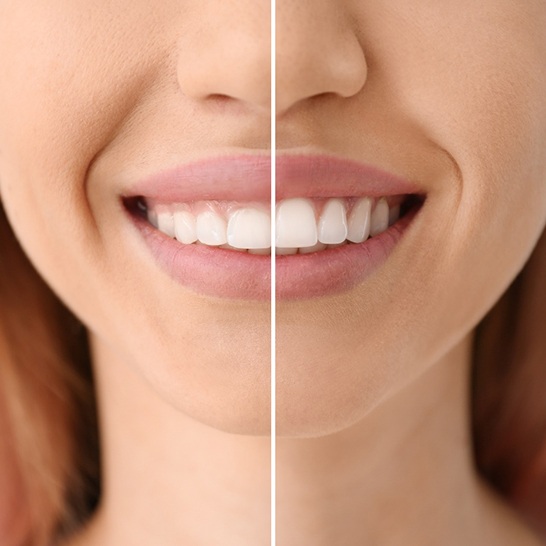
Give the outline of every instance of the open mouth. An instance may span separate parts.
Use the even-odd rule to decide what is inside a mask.
[[[425,201],[425,194],[411,182],[362,164],[328,156],[286,156],[277,159],[277,202],[275,208],[275,242],[271,235],[271,208],[268,201],[271,157],[243,156],[217,158],[163,172],[131,185],[121,197],[126,212],[161,269],[176,281],[198,293],[220,297],[256,300],[269,300],[271,287],[271,252],[276,253],[276,298],[284,300],[317,297],[347,290],[355,286],[387,260]]]
[[[383,197],[308,198],[300,197],[285,199],[276,204],[275,223],[276,230],[275,251],[276,255],[306,254],[323,251],[345,245],[360,244],[383,233],[412,209],[419,206],[422,200],[418,195],[396,195]],[[270,255],[272,250],[270,206],[266,203],[243,203],[232,201],[219,201],[211,200],[186,203],[156,203],[141,196],[125,200],[126,206],[131,213],[144,219],[160,232],[184,245],[201,245],[260,255]]]

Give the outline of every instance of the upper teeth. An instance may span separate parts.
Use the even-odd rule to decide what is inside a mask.
[[[332,245],[338,246],[347,242],[360,243],[383,232],[399,218],[401,197],[393,198],[390,207],[386,198],[336,198],[317,200],[306,198],[293,198],[282,200],[277,204],[275,221],[276,233],[275,245],[277,254],[307,253],[322,250]],[[266,254],[271,252],[271,227],[270,212],[266,204],[255,204],[243,205],[239,203],[209,201],[181,204],[147,206],[148,220],[163,233],[185,244],[198,243]]]

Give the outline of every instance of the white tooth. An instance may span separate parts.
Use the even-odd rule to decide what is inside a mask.
[[[318,242],[317,233],[317,228],[314,207],[310,200],[303,198],[284,199],[277,207],[276,214],[276,242],[275,246],[283,248],[292,248],[309,247],[314,245]]]
[[[175,237],[178,241],[184,244],[189,244],[193,243],[197,240],[196,227],[196,221],[194,215],[188,211],[182,210],[174,212]]]
[[[383,232],[388,228],[389,216],[389,209],[387,201],[382,197],[376,204],[372,212],[371,217],[370,235],[375,236]]]
[[[319,242],[315,245],[311,247],[308,247],[300,248],[299,251],[300,254],[304,254],[316,252],[320,251],[325,250],[327,245]]]
[[[292,255],[297,254],[298,250],[298,248],[292,248],[276,247],[275,250],[275,254],[278,255]]]
[[[341,246],[345,246],[347,243],[345,240],[344,242],[336,244],[329,244],[327,245],[327,249],[332,249],[337,248]]]
[[[323,243],[328,244],[337,244],[346,240],[348,231],[345,206],[342,200],[338,199],[329,199],[326,203],[321,214],[318,225],[318,240]]]
[[[372,202],[369,197],[365,197],[358,200],[353,207],[348,219],[348,232],[347,239],[354,243],[360,243],[364,241],[369,237],[370,229],[371,206]]]
[[[175,237],[175,230],[173,213],[165,207],[157,207],[157,221],[158,229],[162,232],[170,237]]]
[[[227,228],[227,237],[228,243],[234,247],[248,249],[266,249],[271,247],[271,222],[270,217],[266,212],[252,208],[244,208],[235,211],[230,217]]]
[[[390,207],[389,212],[389,226],[394,224],[399,218],[400,214],[400,205],[398,205]]]
[[[263,255],[270,255],[271,253],[271,248],[269,247],[270,248],[251,249],[248,250],[249,255],[250,254]]]
[[[212,246],[219,246],[227,243],[227,226],[225,221],[219,214],[212,210],[208,210],[200,213],[197,217],[196,222],[196,233],[199,241],[204,244]]]

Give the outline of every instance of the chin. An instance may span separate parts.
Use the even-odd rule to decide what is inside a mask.
[[[171,407],[198,422],[225,433],[254,436],[271,435],[271,389],[269,359],[258,359],[249,363],[246,359],[237,361],[218,361],[207,366],[203,360],[195,364],[200,371],[186,369],[183,376],[171,369],[167,376],[168,380],[164,380],[155,386],[156,393]]]
[[[197,422],[216,430],[222,432],[229,434],[249,436],[271,436],[271,424],[269,396],[265,396],[262,400],[256,400],[250,403],[239,403],[235,408],[231,399],[220,402],[216,400],[209,405],[203,405],[199,407],[185,408],[182,409],[186,415]]]
[[[284,410],[282,407],[278,409],[277,416],[276,431],[277,437],[284,438],[315,438],[322,437],[338,433],[349,428],[359,422],[368,413],[365,408],[359,407],[332,407],[328,404],[321,407],[311,408],[291,408]]]

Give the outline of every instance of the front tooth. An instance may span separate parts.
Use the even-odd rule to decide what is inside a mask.
[[[370,229],[371,206],[372,202],[369,197],[365,197],[358,200],[355,205],[354,205],[348,220],[348,234],[347,239],[354,243],[360,243],[364,241],[369,237]]]
[[[348,231],[345,206],[343,202],[339,199],[329,199],[325,205],[320,217],[318,227],[318,239],[321,243],[328,244],[339,244],[346,240]]]
[[[158,207],[157,212],[157,226],[159,230],[170,237],[175,237],[175,227],[173,213],[166,208],[162,207]]]
[[[275,246],[283,248],[292,248],[309,247],[315,245],[318,240],[315,213],[313,205],[310,200],[303,198],[284,199],[277,207],[276,216],[276,239]]]
[[[183,210],[174,212],[174,223],[176,240],[184,244],[189,244],[193,243],[197,240],[195,216],[188,211]]]
[[[230,245],[237,248],[254,249],[266,249],[271,247],[271,224],[270,217],[266,212],[252,208],[237,209],[230,217],[227,227],[227,240]]]
[[[196,234],[199,241],[204,244],[212,246],[219,246],[227,243],[227,226],[225,221],[219,214],[212,210],[208,210],[200,213],[197,217],[196,222]]]
[[[381,233],[387,229],[389,224],[389,207],[386,199],[382,198],[376,203],[374,210],[372,211],[371,218],[370,233],[372,237]]]

